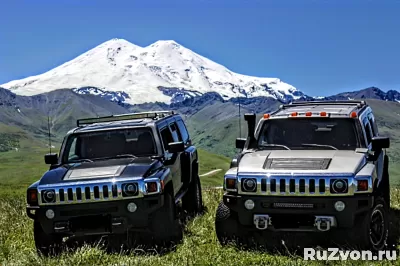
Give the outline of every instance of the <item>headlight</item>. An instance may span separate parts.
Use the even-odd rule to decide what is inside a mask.
[[[43,201],[45,203],[54,203],[56,199],[55,192],[56,191],[52,189],[50,190],[44,190],[41,192]]]
[[[335,180],[331,180],[331,193],[347,193],[348,189],[347,179],[336,179]]]
[[[242,190],[245,192],[255,192],[257,189],[257,180],[254,178],[243,178],[242,181]]]
[[[128,197],[135,196],[138,194],[138,187],[137,183],[125,183],[123,184],[122,185],[122,192],[124,197]]]

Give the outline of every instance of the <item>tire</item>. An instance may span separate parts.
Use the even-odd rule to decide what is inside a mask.
[[[243,232],[240,229],[240,223],[239,225],[237,214],[231,211],[229,207],[225,205],[223,201],[221,201],[216,211],[215,224],[216,235],[219,242],[223,247],[231,242],[237,244],[242,241],[239,232]]]
[[[164,195],[164,205],[152,215],[150,222],[150,226],[153,233],[152,236],[153,241],[158,244],[168,244],[174,242],[179,242],[183,238],[183,234],[181,225],[176,212],[176,204],[171,192],[166,191]]]
[[[34,238],[36,250],[39,256],[43,256],[47,257],[52,256],[57,256],[61,251],[62,238],[61,236],[57,236],[49,235],[44,232],[40,223],[36,221],[34,221]]]
[[[354,233],[355,233],[354,238],[356,240],[356,244],[363,250],[367,249],[375,252],[381,250],[385,249],[387,245],[387,241],[389,233],[389,220],[388,209],[387,205],[382,197],[376,197],[375,202],[372,209],[364,216],[359,219],[360,224],[356,223]]]
[[[199,176],[197,174],[193,176],[193,179],[186,194],[185,195],[182,199],[182,204],[183,210],[187,212],[190,215],[195,215],[201,213],[203,210],[203,204],[202,195],[201,184]]]

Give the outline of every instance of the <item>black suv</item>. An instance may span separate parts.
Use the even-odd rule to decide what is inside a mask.
[[[286,232],[293,237],[295,232],[301,232],[307,235],[302,241],[318,236],[324,239],[336,238],[365,249],[380,250],[385,249],[388,236],[389,226],[390,186],[388,169],[389,159],[385,151],[390,145],[389,137],[380,136],[372,108],[364,101],[312,101],[283,105],[273,113],[264,115],[256,127],[256,115],[252,114],[245,115],[248,125],[248,139],[237,139],[236,147],[242,149],[238,158],[233,160],[230,168],[225,175],[224,187],[225,193],[216,214],[216,234],[223,245],[227,239],[238,239],[247,241],[253,236],[258,244],[261,240],[266,246],[277,240],[280,232]]]
[[[77,128],[69,131],[65,137],[60,150],[60,156],[53,153],[45,155],[45,163],[51,165],[49,170],[36,182],[27,189],[27,215],[34,220],[34,238],[38,252],[48,256],[50,250],[61,246],[64,237],[73,236],[83,238],[99,235],[108,237],[110,243],[132,243],[130,240],[138,236],[153,240],[157,243],[174,241],[182,238],[182,230],[177,213],[177,202],[181,203],[185,213],[193,215],[200,212],[203,208],[201,188],[198,172],[199,160],[196,147],[192,145],[189,135],[181,116],[170,111],[154,111],[77,120]]]

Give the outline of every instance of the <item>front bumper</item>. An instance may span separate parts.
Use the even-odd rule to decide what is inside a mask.
[[[46,234],[54,234],[73,235],[77,236],[81,235],[114,234],[124,233],[130,230],[143,231],[148,230],[150,215],[162,207],[164,203],[162,195],[155,195],[141,198],[104,202],[62,205],[32,207],[28,206],[26,210],[29,217],[40,223],[43,229]],[[137,207],[136,211],[132,212],[128,212],[127,205],[133,201]],[[46,217],[46,211],[50,209],[54,211],[54,218],[50,219]]]
[[[237,214],[238,218],[238,222],[242,225],[255,230],[260,229],[259,223],[261,222],[261,229],[268,229],[274,231],[327,231],[318,229],[318,219],[323,221],[330,220],[330,229],[339,228],[350,228],[355,226],[355,221],[358,216],[366,214],[373,204],[373,197],[369,195],[338,197],[286,197],[237,195],[226,193],[223,197],[224,204]],[[341,201],[345,203],[345,209],[341,211],[337,211],[334,206],[336,201]],[[254,208],[250,210],[245,208],[245,202],[250,199],[254,202]]]

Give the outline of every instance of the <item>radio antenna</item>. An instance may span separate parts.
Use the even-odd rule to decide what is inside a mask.
[[[238,89],[239,95],[238,100],[238,104],[239,120],[239,138],[241,138],[241,108],[240,104],[241,106],[240,97],[240,89]],[[236,160],[237,160],[237,176],[239,173],[239,161],[241,156],[240,153],[242,152],[240,152]]]
[[[48,136],[49,144],[50,154],[52,150],[51,149],[51,139],[50,124],[50,117],[48,114]]]
[[[241,131],[241,111],[240,96],[240,89],[237,91],[239,91],[238,104],[239,120],[239,137],[240,137],[242,136]]]

